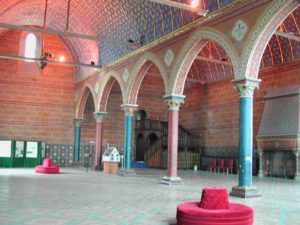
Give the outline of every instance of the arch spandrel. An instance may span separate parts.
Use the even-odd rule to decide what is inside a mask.
[[[125,104],[126,88],[124,83],[120,75],[120,74],[115,71],[108,71],[104,76],[104,77],[99,80],[100,86],[98,96],[98,102],[97,107],[96,109],[101,112],[106,111],[106,108],[109,95],[112,87],[116,80],[119,85],[121,90],[122,96],[123,104]]]
[[[96,94],[94,91],[93,87],[88,83],[86,83],[81,89],[81,90],[79,93],[79,94],[76,105],[75,118],[83,118],[84,110],[87,99],[90,93],[92,94],[93,101],[94,105],[94,107],[96,107],[96,103],[97,99]]]
[[[288,15],[300,5],[300,2],[295,0],[285,1],[287,0],[280,0],[274,1],[271,4],[257,21],[257,22],[249,35],[249,40],[242,53],[241,64],[237,79],[257,79],[258,77],[259,70],[262,57],[267,45],[269,42],[272,36],[278,27]]]
[[[191,34],[190,38],[186,41],[179,54],[178,57],[176,57],[174,65],[172,69],[170,80],[170,88],[167,94],[170,95],[183,95],[184,84],[189,70],[191,65],[195,59],[197,55],[203,47],[207,41],[211,40],[215,42],[224,49],[231,61],[233,68],[235,78],[239,70],[239,58],[235,47],[232,43],[226,36],[226,35],[215,29],[211,28],[200,28]]]
[[[152,53],[148,52],[147,53],[141,56],[135,66],[132,72],[128,81],[128,93],[127,98],[128,104],[136,105],[137,101],[138,91],[139,93],[140,86],[149,67],[153,64],[158,68],[163,80],[165,91],[167,94],[168,85],[168,81],[167,70],[164,64],[159,57]]]

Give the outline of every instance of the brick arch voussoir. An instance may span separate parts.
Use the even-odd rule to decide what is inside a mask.
[[[100,103],[99,106],[99,110],[103,110],[106,109],[107,102],[110,92],[111,88],[116,80],[119,85],[121,90],[123,104],[125,104],[126,90],[125,84],[124,83],[120,75],[120,74],[115,71],[108,71],[110,72],[106,73],[104,78],[102,82],[101,81],[101,86],[99,95],[99,99],[98,97]]]
[[[80,92],[76,109],[75,118],[83,118],[85,105],[89,95],[91,92],[92,96],[95,109],[96,107],[96,95],[93,89],[90,85],[91,84],[88,84],[84,85]]]
[[[147,71],[152,64],[153,64],[158,68],[163,80],[164,85],[165,89],[165,93],[167,93],[168,85],[168,78],[166,68],[161,59],[156,56],[155,54],[149,52],[145,54],[138,60],[138,61],[135,66],[130,77],[128,88],[128,97],[127,95],[128,103],[131,104],[136,105],[137,101],[138,93],[142,82],[145,76]]]
[[[234,75],[236,75],[238,70],[239,64],[239,58],[236,49],[230,40],[226,36],[226,35],[217,30],[213,28],[200,28],[194,32],[185,43],[177,56],[171,74],[173,75],[170,82],[171,84],[168,95],[183,95],[184,85],[189,70],[193,62],[197,55],[203,47],[206,42],[210,40],[215,42],[224,49],[230,59],[233,67]]]
[[[248,78],[257,80],[261,61],[264,52],[272,36],[278,27],[290,13],[300,6],[300,2],[295,0],[294,1],[278,0],[273,2],[265,11],[252,30],[254,31],[250,35],[250,40],[245,48],[242,54],[242,61],[240,70],[238,74],[241,76],[236,79],[243,79]]]
[[[112,78],[111,77],[105,86],[102,93],[100,100],[99,108],[99,112],[106,112],[106,108],[107,106],[108,100],[111,90],[113,86],[116,81],[116,80]]]

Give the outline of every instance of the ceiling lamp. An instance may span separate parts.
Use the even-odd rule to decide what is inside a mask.
[[[192,0],[191,3],[191,7],[196,8],[199,6],[199,0]]]
[[[64,57],[66,56],[62,55],[58,57],[60,58],[58,59],[60,62],[64,62],[66,58]]]
[[[167,5],[171,7],[179,8],[179,9],[191,11],[197,13],[198,15],[205,16],[208,12],[208,10],[199,7],[199,0],[193,0],[191,1],[191,5],[184,4],[179,2],[168,0],[147,0],[149,1],[160,4]],[[197,3],[198,1],[198,5]]]

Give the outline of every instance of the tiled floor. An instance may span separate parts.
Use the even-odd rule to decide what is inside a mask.
[[[41,225],[47,224],[56,225],[62,224],[69,225],[79,224],[121,225],[137,224],[142,225],[163,225],[176,224],[176,207],[180,202],[193,201],[200,199],[202,188],[208,186],[224,186],[230,191],[232,186],[236,185],[239,178],[235,175],[216,174],[199,171],[178,171],[185,183],[183,186],[168,186],[159,184],[161,177],[167,173],[161,170],[138,170],[136,177],[123,177],[116,175],[107,175],[100,172],[91,171],[87,172],[83,169],[67,169],[61,168],[62,173],[58,175],[51,175],[35,174],[33,169],[0,169],[0,225],[6,225],[23,224],[30,225],[34,224]],[[254,182],[262,194],[262,197],[253,199],[243,199],[230,197],[230,201],[243,203],[254,208],[255,212],[255,225],[274,225],[279,224],[300,225],[300,182],[276,178],[254,178]]]

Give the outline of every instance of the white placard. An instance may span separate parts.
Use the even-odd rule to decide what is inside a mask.
[[[15,153],[15,157],[18,158],[23,158],[24,152],[24,141],[16,141]]]
[[[0,157],[11,157],[11,141],[0,141]]]
[[[38,142],[27,142],[26,154],[26,158],[37,158],[38,152]]]

